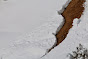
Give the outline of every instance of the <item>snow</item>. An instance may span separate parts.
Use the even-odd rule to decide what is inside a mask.
[[[87,46],[88,42],[87,44],[88,33],[87,35],[88,29],[88,22],[87,18],[88,12],[88,0],[86,3],[85,10],[81,18],[79,19],[75,19],[73,23],[73,27],[70,30],[65,40],[58,46],[53,49],[52,50],[51,52],[46,55],[47,56],[42,57],[47,51],[50,48],[54,45],[56,39],[53,33],[56,33],[57,28],[60,27],[63,22],[63,17],[60,15],[58,15],[57,11],[61,10],[63,5],[69,0],[63,0],[65,1],[59,0],[42,0],[44,1],[39,0],[35,1],[36,0],[9,0],[5,2],[3,1],[2,0],[0,7],[0,19],[3,19],[1,20],[0,21],[0,32],[20,32],[24,33],[25,32],[29,32],[21,36],[14,40],[11,40],[9,44],[8,43],[8,47],[3,47],[5,48],[0,49],[0,58],[5,59],[66,59],[68,54],[71,53],[73,52],[71,51],[75,51],[76,47],[81,43],[83,45],[87,48],[88,48]]]
[[[51,32],[51,29],[52,29],[53,32],[52,33],[56,31],[56,27],[55,27],[55,29],[52,29],[52,28],[48,28],[51,25],[47,26],[50,21],[52,22],[54,21],[54,19],[58,19],[58,17],[60,18],[60,16],[57,16],[57,11],[61,9],[63,4],[64,4],[64,2],[66,2],[65,0],[63,3],[62,0],[60,0],[58,1],[58,0],[53,0],[51,1],[51,0],[43,0],[43,1],[42,0],[7,0],[8,1],[0,0],[0,48],[4,48],[4,47],[7,47],[8,45],[11,45],[9,43],[11,43],[12,45],[11,41],[14,42],[14,39],[15,41],[19,39],[20,40],[24,39],[25,37],[28,38],[29,36],[28,37],[29,33],[32,33],[32,32],[35,33],[34,31],[37,30],[36,32],[37,32],[36,35],[35,34],[31,34],[32,35],[32,38],[35,35],[38,38],[36,35],[38,35],[38,33],[40,31],[40,28],[39,29],[36,29],[37,27],[42,27],[41,29],[41,33],[42,33],[42,31],[46,31],[46,34],[47,34],[47,30],[50,32]],[[62,20],[61,21],[60,20],[58,22],[59,22],[57,26],[59,26],[59,23],[61,23],[62,22]],[[56,25],[53,25],[53,26],[56,26]],[[61,1],[62,3],[60,3]],[[43,25],[44,23],[45,25]],[[41,25],[43,25],[43,27]],[[47,28],[46,30],[45,28]],[[53,30],[55,30],[55,31],[53,31]],[[40,36],[41,34],[39,34]],[[51,34],[51,35],[53,35]],[[48,36],[46,35],[46,36]],[[42,37],[41,38],[42,39]],[[52,20],[53,20],[53,21]],[[45,24],[46,23],[46,24]],[[52,23],[51,23],[52,24]],[[38,31],[39,30],[39,31]],[[37,32],[38,31],[38,32]],[[45,35],[44,35],[45,36]],[[45,38],[45,37],[44,38]],[[31,39],[32,40],[32,39]],[[54,41],[53,42],[54,42]]]
[[[2,54],[1,52],[1,56],[4,54],[3,58],[8,59],[13,58],[11,57],[15,56],[14,59],[18,59],[22,58],[20,59],[24,58],[22,59],[27,58],[25,59],[30,58],[35,59],[39,58],[45,54],[47,50],[47,49],[51,48],[54,44],[56,39],[54,35],[52,34],[56,32],[55,31],[60,23],[58,25],[58,21],[59,22],[61,22],[62,19],[64,19],[60,16],[59,16],[56,14],[57,15],[53,17],[55,18],[51,18],[53,19],[49,22],[48,22],[37,28],[37,30],[35,29],[36,30],[32,32],[27,36],[19,38],[21,39],[17,38],[19,39],[12,42],[11,41],[11,45],[10,43],[8,48],[4,48],[4,50],[2,49],[1,49]],[[59,21],[58,19],[58,17],[60,19]],[[3,50],[3,53],[2,51]]]
[[[11,41],[16,40],[17,37],[21,35],[22,35],[22,33],[14,32],[0,32],[0,49],[8,46],[8,45]]]
[[[57,11],[61,9],[64,4],[68,0],[66,0],[63,2],[62,1],[63,0],[51,0],[53,1],[49,0],[42,0],[44,1],[38,0],[39,1],[31,0],[10,0],[6,1],[1,1],[0,8],[0,32],[5,33],[4,32],[6,33],[7,32],[9,33],[8,37],[10,38],[7,38],[9,42],[4,42],[5,46],[4,47],[0,49],[0,58],[5,59],[31,59],[29,58],[34,59],[38,59],[41,57],[46,53],[47,49],[51,48],[54,44],[56,40],[56,39],[53,33],[56,33],[57,28],[58,28],[63,21],[63,17],[60,15],[58,15]],[[23,33],[25,35],[21,35],[23,36],[17,35],[16,37],[19,36],[16,40],[16,38],[14,37],[12,39],[10,36],[15,33],[13,32],[18,32],[18,34],[20,34],[19,32]],[[3,36],[4,40],[5,39],[4,37],[6,37],[5,34]],[[3,42],[1,37],[1,40],[0,41]],[[61,2],[63,3],[61,3],[59,2]],[[11,32],[12,34],[10,34]]]
[[[66,1],[62,2],[62,0],[57,1],[59,0],[42,0],[44,1],[40,0],[13,0],[3,1],[1,0],[0,9],[0,32],[29,32],[41,25],[45,23],[45,21],[46,23],[48,19],[53,17],[53,14],[62,8],[62,5],[68,0],[64,0]],[[62,3],[60,3],[61,1]]]

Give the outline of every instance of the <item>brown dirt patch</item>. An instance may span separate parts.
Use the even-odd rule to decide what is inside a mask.
[[[79,19],[81,16],[84,10],[83,3],[84,5],[85,0],[72,0],[62,14],[63,18],[64,16],[65,22],[63,26],[57,34],[56,33],[57,42],[56,46],[62,42],[66,37],[68,33],[70,28],[72,28],[72,24],[74,19],[77,18]]]

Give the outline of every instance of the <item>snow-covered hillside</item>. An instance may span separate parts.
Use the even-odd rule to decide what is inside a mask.
[[[63,20],[61,19],[63,19],[61,15],[58,15],[57,11],[61,9],[63,4],[67,2],[67,0],[66,0],[63,2],[62,1],[63,0],[54,0],[56,1],[46,0],[43,1],[39,0],[38,1],[32,0],[10,0],[6,1],[1,1],[0,8],[0,20],[1,18],[0,22],[1,26],[0,24],[0,32],[5,33],[7,33],[8,31],[8,38],[7,38],[8,40],[9,41],[5,42],[6,40],[5,36],[6,34],[3,35],[0,40],[4,43],[0,46],[3,46],[3,44],[4,44],[6,45],[1,49],[0,50],[0,57],[6,59],[14,58],[15,59],[35,59],[39,58],[45,54],[48,48],[49,49],[54,44],[56,39],[54,35],[52,34],[55,33],[58,27],[61,23]],[[10,36],[16,32],[19,32],[15,35],[19,36],[19,37],[15,40],[12,39],[15,39],[15,37],[11,38],[13,36]],[[21,34],[19,33],[23,33],[22,36],[17,35],[19,34]],[[3,37],[4,38],[4,42],[2,40]],[[61,2],[63,3],[61,3],[59,2]],[[26,31],[26,35],[25,33]]]
[[[87,31],[88,33],[87,27],[88,23],[87,19],[88,11],[88,1],[84,4],[86,4],[85,9],[84,15],[78,20],[79,19],[75,19],[73,25],[74,25],[70,30],[69,34],[68,34],[66,39],[58,46],[54,48],[51,52],[46,55],[47,56],[42,57],[47,51],[50,48],[54,45],[56,39],[53,33],[56,33],[57,28],[60,27],[63,21],[63,17],[60,15],[58,15],[57,11],[61,10],[63,5],[65,5],[65,4],[68,0],[37,0],[8,0],[6,1],[1,1],[0,8],[0,26],[0,32],[20,32],[24,34],[25,35],[20,36],[16,39],[15,40],[11,40],[13,38],[10,38],[10,39],[11,41],[9,42],[8,47],[1,48],[0,51],[0,58],[3,59],[65,59],[67,58],[67,54],[70,53],[75,50],[75,49],[79,44],[80,43],[85,46],[87,47],[86,42],[87,44]],[[24,33],[25,31],[26,33],[26,34]],[[6,43],[4,42],[3,42],[4,44]],[[2,40],[1,38],[0,40]]]

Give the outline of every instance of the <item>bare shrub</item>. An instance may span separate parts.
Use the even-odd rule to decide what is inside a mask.
[[[72,51],[72,55],[71,53],[68,54],[69,56],[68,55],[69,59],[88,59],[88,50],[87,49],[82,46],[84,45],[79,44],[79,47],[76,47],[76,51]]]

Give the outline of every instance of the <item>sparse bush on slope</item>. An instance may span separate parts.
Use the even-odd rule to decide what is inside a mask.
[[[88,59],[88,49],[83,47],[83,45],[79,44],[79,47],[76,47],[76,51],[73,51],[71,55],[71,53],[68,54],[68,58],[71,59]]]

